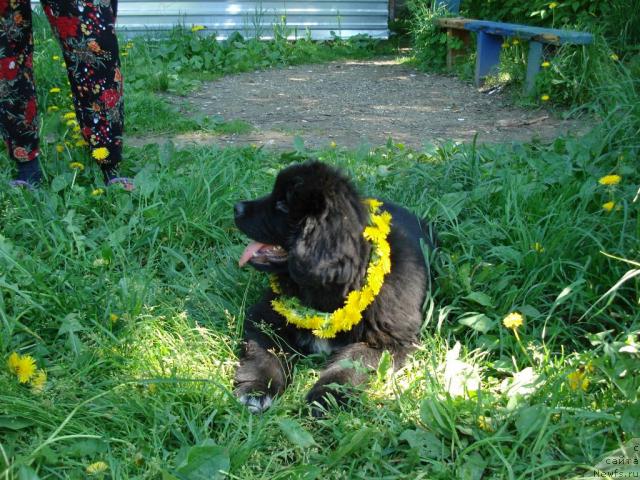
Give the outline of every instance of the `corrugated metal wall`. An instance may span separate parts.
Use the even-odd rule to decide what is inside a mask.
[[[282,23],[282,19],[285,15],[287,27],[291,29],[290,38],[303,38],[308,31],[314,39],[331,39],[331,30],[344,39],[357,34],[367,34],[375,38],[387,38],[388,0],[297,0],[286,2],[279,2],[234,1],[230,0],[153,2],[141,0],[118,0],[118,25],[119,31],[128,35],[143,34],[159,35],[180,22],[186,26],[203,25],[208,29],[202,33],[216,33],[219,38],[225,38],[235,30],[246,36],[256,36],[256,32],[263,38],[273,37],[273,23]]]

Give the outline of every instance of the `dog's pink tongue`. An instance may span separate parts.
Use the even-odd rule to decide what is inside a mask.
[[[255,252],[256,252],[266,245],[257,241],[252,241],[245,249],[240,258],[239,263],[240,268],[247,263],[251,259]]]

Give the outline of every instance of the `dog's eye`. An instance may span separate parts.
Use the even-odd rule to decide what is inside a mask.
[[[277,201],[275,209],[285,214],[288,214],[289,212],[289,208],[287,204],[283,201]]]

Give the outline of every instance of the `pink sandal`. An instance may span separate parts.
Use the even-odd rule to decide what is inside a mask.
[[[134,184],[132,179],[127,177],[115,177],[111,179],[107,182],[107,186],[111,186],[116,184],[120,184],[122,185],[124,190],[129,191],[129,192],[134,190],[135,188]]]
[[[31,191],[35,191],[37,187],[31,183],[23,180],[13,180],[9,182],[9,184],[12,188],[19,189],[23,189]]]

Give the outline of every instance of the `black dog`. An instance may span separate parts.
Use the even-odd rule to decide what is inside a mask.
[[[421,309],[430,280],[421,247],[421,239],[431,249],[434,244],[429,226],[404,208],[388,202],[379,204],[379,211],[390,214],[391,228],[386,239],[390,250],[390,272],[384,276],[384,282],[372,301],[362,312],[360,321],[347,330],[319,335],[307,327],[302,328],[275,311],[272,301],[283,297],[294,298],[303,310],[307,307],[319,312],[333,312],[343,307],[350,293],[366,287],[369,267],[376,256],[376,244],[362,234],[370,223],[370,208],[348,179],[335,169],[319,161],[289,166],[278,174],[272,193],[256,200],[240,202],[235,205],[235,222],[239,229],[254,241],[243,252],[240,265],[248,263],[257,269],[275,274],[277,288],[268,290],[261,301],[248,310],[245,322],[243,349],[235,377],[235,393],[254,412],[263,411],[271,405],[273,397],[283,392],[288,382],[293,354],[330,353],[329,364],[307,396],[307,401],[325,406],[332,395],[338,403],[347,400],[342,386],[354,386],[367,380],[366,368],[375,368],[385,350],[393,355],[395,368],[400,367],[417,342],[422,321]]]

